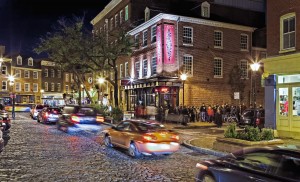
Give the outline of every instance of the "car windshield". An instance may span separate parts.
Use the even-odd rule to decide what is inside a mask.
[[[37,104],[36,109],[43,109],[45,107],[42,105],[38,105]]]
[[[137,122],[136,125],[139,130],[144,131],[156,131],[163,130],[165,129],[164,125],[159,124],[159,123],[143,122]]]

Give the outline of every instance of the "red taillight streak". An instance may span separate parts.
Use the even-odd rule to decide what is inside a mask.
[[[75,124],[79,123],[80,122],[79,117],[75,115],[71,115],[71,122]]]

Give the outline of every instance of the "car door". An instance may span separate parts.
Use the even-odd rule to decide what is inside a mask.
[[[122,122],[115,127],[113,129],[110,135],[111,135],[111,139],[112,143],[120,146],[124,147],[124,139],[121,137],[124,137],[124,132],[126,132],[126,128],[129,126],[129,122],[123,121],[125,122]]]

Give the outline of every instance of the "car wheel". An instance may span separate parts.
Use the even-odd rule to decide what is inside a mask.
[[[128,151],[129,155],[134,158],[137,158],[141,156],[141,154],[138,150],[135,144],[133,143],[131,143],[129,148]]]
[[[105,136],[104,141],[105,146],[108,147],[113,147],[113,146],[111,142],[111,137],[109,136]]]

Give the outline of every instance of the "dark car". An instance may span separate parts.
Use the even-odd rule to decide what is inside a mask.
[[[223,157],[217,159],[207,160],[199,163],[198,162],[196,166],[199,170],[196,176],[196,182],[204,181],[215,182],[251,182],[255,181],[266,182],[280,182],[278,181],[293,182],[300,181],[300,151],[295,149],[291,149],[278,147],[250,147]]]
[[[3,123],[4,131],[6,131],[10,129],[11,125],[11,120],[10,120],[8,112],[4,110],[0,110],[0,114],[1,122]]]
[[[42,122],[46,124],[47,123],[56,123],[59,119],[59,115],[63,114],[62,113],[61,109],[57,107],[44,107],[38,114],[37,118],[37,122]]]
[[[246,109],[242,114],[240,119],[239,124],[238,122],[239,127],[243,127],[249,125],[247,126],[252,126],[256,127],[263,128],[265,123],[265,110],[263,109]]]
[[[33,119],[37,119],[38,114],[44,107],[48,107],[48,105],[34,104],[36,105],[33,105],[30,111],[30,117]]]
[[[62,131],[69,132],[69,130],[75,130],[73,131],[80,130],[91,130],[95,128],[99,128],[99,124],[103,123],[104,121],[104,117],[100,114],[98,114],[94,108],[90,106],[69,105],[66,105],[63,110],[62,114],[61,114],[57,123],[57,128]]]

